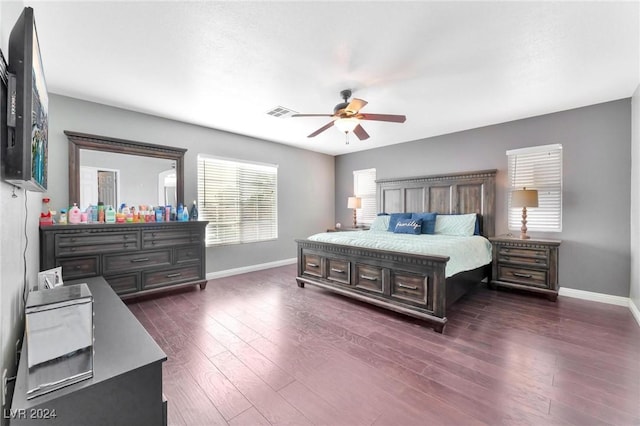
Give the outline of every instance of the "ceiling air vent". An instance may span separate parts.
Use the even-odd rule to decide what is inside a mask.
[[[267,114],[278,118],[285,118],[293,114],[297,113],[297,112],[281,106],[278,106],[268,111],[267,110]]]

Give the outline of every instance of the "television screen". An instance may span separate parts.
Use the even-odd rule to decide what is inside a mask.
[[[11,32],[9,40],[9,81],[8,106],[9,110],[7,143],[3,148],[3,177],[5,181],[31,191],[43,191],[47,190],[48,150],[48,96],[39,45],[33,9],[26,7]]]

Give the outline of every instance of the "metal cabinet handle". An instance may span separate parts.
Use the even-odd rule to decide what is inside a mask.
[[[377,277],[365,275],[360,275],[360,278],[371,281],[377,281],[378,279]]]
[[[530,274],[526,274],[514,272],[512,272],[513,275],[517,277],[524,278],[532,278],[532,275]]]
[[[172,273],[174,274],[169,274],[165,276],[168,278],[172,278],[181,276],[181,273]]]
[[[309,263],[305,264],[309,267],[313,267],[314,268],[319,266],[318,264],[314,263],[307,262]]]
[[[416,286],[412,286],[401,283],[398,283],[398,287],[412,290],[416,290],[419,288]]]
[[[149,258],[138,258],[136,259],[131,259],[130,262],[132,263],[136,263],[149,261]]]
[[[332,273],[333,272],[340,273],[345,273],[345,270],[336,268],[331,268]]]

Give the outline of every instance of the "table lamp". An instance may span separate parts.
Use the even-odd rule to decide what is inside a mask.
[[[521,232],[520,239],[527,239],[531,238],[527,234],[527,207],[533,208],[538,207],[538,190],[527,190],[525,187],[521,190],[514,190],[512,193],[511,203],[511,207],[517,208],[522,207],[522,222]]]
[[[353,227],[356,228],[357,226],[357,222],[356,209],[361,208],[361,197],[357,197],[353,196],[355,197],[348,197],[348,208],[354,209],[353,210]]]

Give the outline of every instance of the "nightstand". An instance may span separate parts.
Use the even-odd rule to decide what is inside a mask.
[[[558,293],[558,251],[561,241],[544,239],[523,239],[504,237],[494,237],[490,238],[492,245],[492,255],[493,259],[491,287],[501,286],[523,290],[546,295],[550,300],[556,301]]]
[[[355,228],[351,227],[342,227],[340,228],[330,228],[325,232],[338,232],[357,231],[364,231],[369,230],[369,227],[359,227]]]

